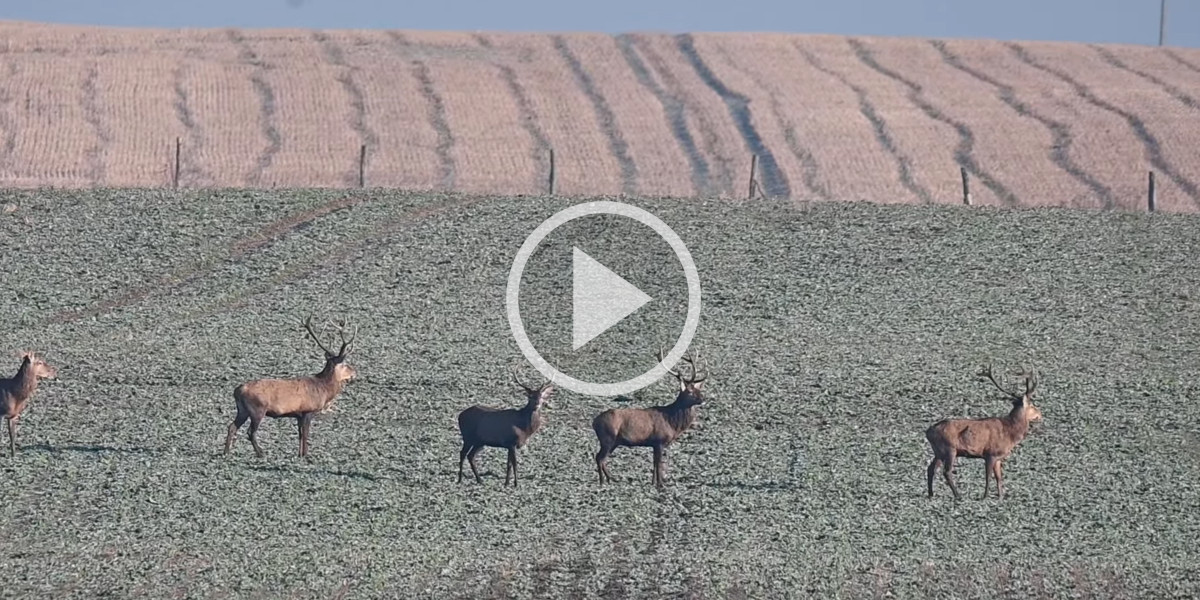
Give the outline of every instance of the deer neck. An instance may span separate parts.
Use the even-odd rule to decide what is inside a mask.
[[[677,401],[662,409],[665,417],[673,429],[678,432],[682,432],[689,428],[695,419],[696,405],[686,406]]]
[[[332,368],[327,368],[311,378],[317,386],[324,390],[326,397],[326,402],[330,401],[340,393],[345,385],[344,381],[336,379]]]
[[[1005,429],[1013,442],[1019,442],[1025,437],[1029,429],[1029,423],[1024,412],[1023,407],[1014,407],[1011,412],[1002,419],[1006,425]]]
[[[518,411],[520,418],[520,424],[521,428],[526,430],[535,429],[540,426],[540,406],[535,407],[532,403],[528,403]]]
[[[23,362],[17,373],[11,381],[10,393],[17,398],[23,400],[32,395],[38,386],[38,380],[34,373],[32,363],[28,362]]]

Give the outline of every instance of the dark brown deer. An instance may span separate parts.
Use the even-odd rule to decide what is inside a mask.
[[[925,435],[932,447],[934,457],[927,470],[928,496],[933,497],[933,484],[937,468],[942,465],[945,479],[957,500],[961,498],[952,474],[956,457],[983,458],[985,462],[985,486],[982,498],[986,500],[990,478],[995,477],[998,498],[1003,499],[1002,463],[1027,434],[1031,423],[1042,420],[1041,411],[1033,404],[1032,397],[1037,386],[1036,374],[1031,372],[1025,374],[1025,393],[1017,393],[1005,389],[994,379],[990,364],[979,375],[987,378],[998,389],[1012,399],[1012,409],[1006,416],[998,417],[942,420],[928,428]]]
[[[7,426],[10,443],[10,457],[15,457],[16,447],[15,439],[20,416],[37,388],[40,379],[54,379],[57,373],[54,367],[32,352],[22,352],[21,357],[22,361],[14,377],[0,379],[0,407],[3,411],[0,415],[7,418]]]
[[[649,447],[653,449],[652,479],[655,486],[662,488],[664,483],[664,457],[666,449],[693,424],[698,406],[703,403],[702,387],[707,375],[697,378],[697,359],[686,354],[682,359],[691,366],[691,376],[686,378],[674,370],[667,371],[679,381],[680,389],[674,401],[669,405],[646,408],[615,408],[604,411],[593,419],[592,425],[599,442],[599,450],[595,457],[600,484],[613,481],[607,465],[608,458],[618,446],[635,447]],[[664,360],[661,349],[657,358]]]
[[[264,417],[291,417],[297,420],[299,435],[299,455],[308,460],[308,441],[312,420],[317,414],[330,411],[336,398],[347,382],[357,376],[356,370],[345,362],[352,349],[357,329],[346,339],[345,323],[338,323],[338,331],[342,344],[337,353],[333,352],[324,345],[313,330],[311,316],[303,323],[308,335],[326,355],[323,369],[315,375],[285,379],[260,379],[241,384],[233,392],[238,412],[229,427],[223,454],[229,453],[240,427],[249,419],[249,437],[257,457],[262,458],[264,454],[255,436]]]
[[[507,449],[505,485],[509,483],[511,473],[512,486],[517,487],[517,452],[545,423],[541,411],[542,407],[551,408],[548,400],[554,389],[549,381],[536,388],[530,387],[520,381],[515,371],[511,374],[514,382],[522,388],[527,400],[526,405],[520,409],[510,408],[506,409],[477,405],[465,409],[458,414],[457,419],[462,442],[458,475],[458,483],[463,480],[463,460],[467,461],[478,484],[482,482],[475,460],[476,455],[486,446]]]

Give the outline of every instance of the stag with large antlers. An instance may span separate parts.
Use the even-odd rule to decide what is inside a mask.
[[[540,411],[544,407],[551,408],[548,399],[555,388],[548,381],[535,388],[522,383],[513,370],[512,381],[522,389],[526,397],[526,405],[521,408],[500,408],[478,405],[471,406],[458,414],[457,419],[462,442],[458,475],[459,483],[464,478],[463,461],[467,461],[478,484],[482,482],[475,460],[477,454],[486,446],[507,449],[505,485],[512,481],[513,486],[517,487],[517,451],[527,443],[530,437],[542,427],[544,421]]]
[[[968,419],[945,419],[928,428],[925,435],[932,447],[934,456],[927,470],[928,496],[933,497],[933,484],[937,468],[942,466],[945,479],[956,499],[961,498],[952,474],[956,457],[983,458],[985,462],[985,486],[982,497],[987,498],[990,478],[995,477],[998,497],[1003,500],[1002,463],[1027,434],[1031,423],[1042,420],[1042,413],[1031,401],[1037,386],[1036,373],[1030,372],[1025,373],[1025,389],[1023,393],[1007,390],[996,381],[990,365],[980,371],[979,376],[987,378],[998,389],[1012,400],[1012,409],[1006,416]]]
[[[291,417],[297,420],[299,435],[299,455],[308,461],[308,444],[311,422],[316,415],[331,410],[334,402],[346,383],[357,375],[356,370],[345,362],[352,349],[357,329],[347,339],[345,322],[337,324],[342,347],[335,353],[323,344],[313,329],[310,315],[303,324],[307,334],[325,354],[324,368],[315,375],[286,379],[260,379],[241,384],[233,391],[238,413],[228,429],[224,453],[229,453],[240,427],[249,419],[249,438],[256,454],[261,459],[264,454],[255,436],[264,417]]]
[[[0,416],[6,417],[9,440],[10,456],[15,457],[16,447],[15,440],[19,419],[27,403],[36,390],[40,379],[55,379],[57,369],[32,352],[22,352],[21,357],[22,361],[14,377],[0,379]]]
[[[645,408],[615,408],[607,410],[594,417],[592,425],[599,442],[599,450],[595,457],[600,484],[614,480],[608,469],[608,458],[617,447],[650,447],[653,451],[652,481],[656,487],[663,488],[665,478],[664,457],[666,449],[686,431],[690,428],[695,419],[697,407],[703,403],[702,386],[707,376],[697,376],[697,358],[686,354],[683,359],[691,368],[691,376],[685,377],[675,370],[667,371],[677,379],[680,387],[674,402],[668,405]],[[657,359],[664,360],[661,348]]]

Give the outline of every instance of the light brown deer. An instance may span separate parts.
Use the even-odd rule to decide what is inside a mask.
[[[526,396],[526,405],[520,409],[510,408],[506,409],[477,405],[465,409],[458,414],[457,419],[462,442],[458,475],[458,483],[463,480],[463,460],[467,461],[478,484],[482,482],[475,460],[476,455],[486,446],[507,449],[505,485],[511,480],[515,489],[517,485],[517,453],[544,424],[544,419],[541,413],[541,408],[552,408],[548,400],[555,389],[548,381],[535,389],[521,382],[513,370],[512,377],[514,382],[521,387]]]
[[[979,375],[988,378],[995,387],[1012,399],[1012,409],[1006,416],[998,417],[942,420],[928,428],[925,435],[932,447],[934,456],[927,470],[928,496],[933,497],[933,484],[937,468],[942,465],[945,479],[957,500],[961,498],[953,477],[952,471],[957,457],[983,458],[985,462],[985,486],[982,497],[986,500],[990,478],[995,477],[998,498],[1003,499],[1002,463],[1027,434],[1031,423],[1042,420],[1042,412],[1033,404],[1032,397],[1037,386],[1036,373],[1028,372],[1025,376],[1025,393],[1017,393],[1004,389],[994,378],[990,364]]]
[[[618,446],[653,448],[652,482],[656,487],[662,488],[664,484],[664,451],[691,426],[695,419],[697,407],[703,403],[702,387],[707,375],[697,378],[697,359],[687,354],[682,359],[691,366],[691,376],[686,378],[674,370],[667,371],[678,380],[680,388],[675,400],[669,405],[646,408],[615,408],[604,411],[593,419],[592,425],[599,442],[599,450],[595,457],[600,484],[613,481],[607,465],[608,458]],[[661,349],[657,358],[664,360]]]
[[[7,426],[10,445],[10,457],[15,457],[16,447],[15,440],[19,419],[29,400],[36,390],[40,379],[53,379],[57,376],[56,368],[34,353],[29,351],[21,353],[22,361],[14,377],[0,379],[0,407],[3,411],[0,415],[7,418]]]
[[[236,417],[229,426],[223,454],[229,453],[240,427],[249,419],[249,437],[257,457],[262,458],[264,454],[255,436],[264,417],[291,417],[297,420],[299,435],[299,455],[308,461],[308,440],[312,420],[317,414],[330,411],[334,402],[347,382],[357,376],[356,370],[345,362],[351,351],[357,329],[346,339],[344,322],[338,324],[338,332],[342,343],[338,352],[332,352],[320,340],[312,328],[312,316],[303,323],[308,335],[326,355],[323,369],[315,375],[285,379],[264,379],[249,381],[238,386],[233,393],[237,408]]]

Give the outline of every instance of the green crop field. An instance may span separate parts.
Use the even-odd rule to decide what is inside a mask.
[[[598,486],[590,419],[616,401],[559,390],[543,430],[522,450],[519,487],[503,487],[504,452],[483,451],[484,484],[456,481],[459,442],[454,415],[472,403],[517,406],[521,401],[505,370],[521,358],[503,310],[509,266],[519,244],[544,218],[580,199],[506,198],[338,191],[190,192],[116,191],[4,192],[0,222],[3,375],[15,373],[19,349],[36,348],[58,369],[58,379],[43,382],[21,420],[17,457],[0,456],[0,595],[7,598],[369,598],[784,597],[1023,598],[1196,597],[1200,588],[1200,219],[1186,215],[835,203],[789,206],[647,199],[630,201],[660,216],[684,238],[700,270],[704,309],[694,345],[707,360],[711,376],[697,426],[667,451],[667,488],[651,487],[649,450],[618,449],[610,466],[617,483]],[[309,312],[321,319],[344,317],[361,327],[353,362],[361,375],[313,426],[310,463],[298,458],[295,422],[269,419],[260,431],[266,458],[255,459],[243,429],[230,457],[220,455],[237,384],[250,378],[313,373],[321,358],[299,325]],[[982,498],[983,462],[961,460],[956,473],[965,498],[956,503],[939,477],[933,500],[925,495],[926,427],[941,417],[1003,415],[1009,403],[975,374],[989,360],[1008,371],[1032,364],[1042,375],[1036,400],[1045,415],[1005,464],[1006,498]],[[552,270],[560,239],[528,273],[533,286],[521,306],[556,359],[581,378],[638,373],[659,343],[656,319],[674,324],[680,299],[667,298],[592,342],[575,362],[554,346],[553,329],[570,317],[555,300],[570,274]],[[594,241],[596,258],[626,267],[659,298],[681,280],[649,232],[602,219],[566,234]],[[633,394],[633,405],[667,404],[674,391],[667,379]]]

